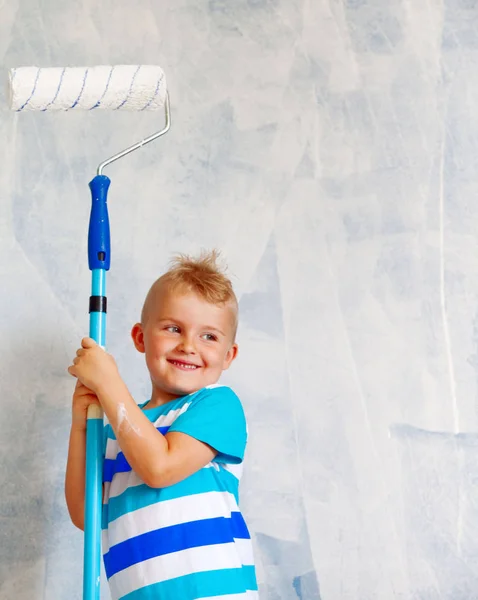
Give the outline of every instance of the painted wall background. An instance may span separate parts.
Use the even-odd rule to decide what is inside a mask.
[[[250,423],[248,461],[242,488],[242,506],[254,536],[262,600],[469,600],[478,597],[478,342],[478,110],[478,3],[474,0],[314,0],[105,1],[9,0],[0,4],[0,56],[4,67],[140,63],[162,64],[168,76],[174,126],[165,139],[111,167],[110,211],[113,240],[113,263],[108,282],[109,308],[108,344],[138,402],[148,395],[146,370],[129,341],[129,328],[138,316],[144,294],[174,252],[197,252],[203,247],[221,247],[241,298],[240,359],[225,378],[242,397]],[[89,274],[85,251],[90,182],[100,161],[159,127],[156,114],[11,114],[0,110],[0,275],[0,599],[5,600],[81,598],[82,537],[69,522],[62,494],[73,383],[65,369],[88,325]]]

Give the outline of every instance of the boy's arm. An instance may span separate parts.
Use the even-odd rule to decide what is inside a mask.
[[[98,398],[94,392],[77,380],[72,402],[72,417],[65,482],[65,497],[70,517],[74,525],[80,529],[84,530],[85,471],[86,465],[86,435],[87,411],[90,404],[99,404]]]
[[[172,432],[163,436],[148,419],[134,401],[122,379],[118,378],[98,393],[98,397],[112,427],[122,451],[131,467],[149,487],[166,487],[174,484],[193,474],[213,460],[217,453],[213,448],[188,435],[178,432]]]
[[[85,397],[82,405],[79,399],[76,405],[80,407],[76,412],[86,422],[86,404],[94,400],[100,403],[114,431],[119,445],[129,464],[142,480],[151,487],[166,487],[184,479],[208,464],[218,454],[213,448],[189,435],[179,432],[171,432],[165,436],[160,433],[144,414],[134,401],[120,376],[114,359],[103,350],[91,338],[84,338],[72,365],[68,369],[69,373],[78,378],[78,387],[84,390]],[[71,486],[75,491],[84,490],[84,482],[77,478],[80,453],[72,453],[72,478],[76,483]],[[78,523],[82,525],[82,520],[78,518]]]
[[[70,432],[68,455],[65,482],[65,493],[66,501],[71,520],[75,526],[82,530],[84,529],[84,512],[85,478],[86,446],[86,429],[79,428],[72,425]]]

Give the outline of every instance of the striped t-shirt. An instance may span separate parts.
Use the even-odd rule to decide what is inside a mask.
[[[143,412],[162,434],[174,431],[185,433],[213,447],[218,453],[212,462],[179,483],[163,488],[148,487],[132,470],[120,448],[110,425],[105,428],[106,443],[104,468],[103,533],[104,564],[113,600],[194,600],[198,599],[235,600],[257,600],[257,586],[250,535],[238,506],[238,489],[247,437],[245,416],[239,399],[229,387],[214,386],[150,409],[142,407]]]

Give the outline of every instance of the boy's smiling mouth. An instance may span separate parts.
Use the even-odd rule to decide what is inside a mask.
[[[168,362],[177,368],[181,370],[195,370],[201,367],[198,366],[200,365],[195,365],[195,364],[184,361],[173,359],[168,359]]]

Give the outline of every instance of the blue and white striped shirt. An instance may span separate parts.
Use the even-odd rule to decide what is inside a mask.
[[[151,409],[143,408],[144,413],[160,432],[177,431],[187,434],[213,447],[218,453],[213,461],[183,481],[165,488],[149,488],[132,470],[120,448],[110,425],[105,426],[106,443],[104,468],[103,539],[104,564],[113,600],[254,600],[258,598],[251,539],[238,505],[238,489],[247,437],[245,416],[239,399],[229,387],[214,386]]]

